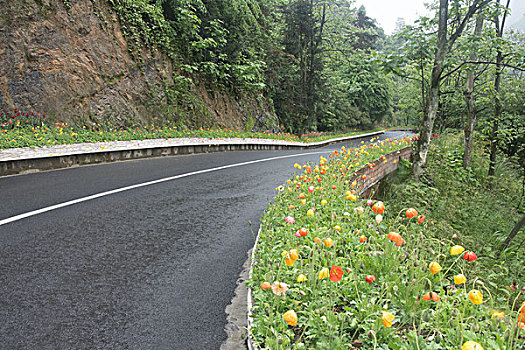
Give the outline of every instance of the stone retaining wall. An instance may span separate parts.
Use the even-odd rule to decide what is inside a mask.
[[[353,180],[357,180],[358,183],[356,192],[362,197],[368,197],[371,191],[383,178],[397,169],[401,158],[409,160],[412,150],[411,146],[406,147],[401,149],[387,154],[370,164],[372,166],[364,166],[357,171]],[[362,179],[364,175],[367,179]]]

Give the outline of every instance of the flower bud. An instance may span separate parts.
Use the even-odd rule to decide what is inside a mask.
[[[443,338],[442,334],[441,333],[437,333],[435,337],[435,342],[438,344],[442,342]]]

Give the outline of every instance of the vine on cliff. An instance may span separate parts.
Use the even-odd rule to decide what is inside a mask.
[[[172,39],[177,35],[172,27],[165,18],[161,7],[151,4],[147,1],[143,0],[126,1],[122,0],[107,0],[116,13],[120,22],[122,25],[121,29],[124,35],[131,44],[130,50],[135,56],[142,46],[149,48],[155,51],[159,49],[173,59],[175,53]]]

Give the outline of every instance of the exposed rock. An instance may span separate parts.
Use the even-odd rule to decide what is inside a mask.
[[[20,110],[41,112],[61,120],[92,119],[98,120],[111,118],[120,123],[127,118],[139,120],[148,115],[159,112],[165,100],[163,82],[171,80],[171,64],[159,54],[143,53],[143,64],[138,64],[132,59],[116,18],[104,2],[84,0],[74,2],[67,12],[62,0],[20,0],[12,1],[0,0],[1,7],[7,15],[0,18],[1,35],[0,40],[0,51],[2,58],[0,62],[0,109],[10,110],[16,107]],[[108,21],[103,21],[95,13],[104,13]]]
[[[0,0],[3,14],[0,18],[0,110],[10,110],[15,109],[43,113],[55,120],[88,122],[99,121],[110,121],[118,126],[168,117],[174,118],[168,104],[167,88],[173,86],[173,64],[164,55],[147,50],[140,52],[141,57],[132,56],[116,16],[105,0]],[[209,126],[216,125],[245,128],[249,122],[248,108],[254,115],[264,115],[265,122],[254,125],[260,128],[276,126],[277,122],[275,115],[270,113],[266,116],[267,106],[253,98],[246,98],[238,101],[229,95],[216,92],[211,93],[201,88],[195,88],[193,102],[182,121],[189,126]],[[67,10],[65,3],[71,4]]]

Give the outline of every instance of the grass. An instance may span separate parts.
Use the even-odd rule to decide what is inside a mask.
[[[258,132],[254,133],[240,129],[212,128],[192,130],[173,125],[168,121],[163,125],[151,125],[126,128],[114,126],[110,123],[85,125],[71,125],[67,123],[59,123],[49,124],[44,115],[29,113],[20,113],[8,114],[0,112],[0,149],[27,147],[39,147],[55,145],[93,142],[141,140],[148,139],[185,138],[243,138],[270,139],[311,143],[339,137],[352,136],[382,130],[378,129],[363,131],[354,131],[342,133],[315,133],[298,136],[285,133]]]
[[[262,349],[474,349],[472,341],[488,349],[522,349],[525,345],[525,318],[523,290],[523,259],[516,244],[511,246],[500,261],[493,258],[494,248],[517,216],[517,179],[501,173],[493,192],[486,189],[481,169],[475,168],[464,174],[458,167],[457,141],[444,138],[433,144],[425,183],[416,184],[405,180],[392,184],[384,197],[385,210],[379,218],[377,202],[352,197],[353,182],[351,176],[358,164],[365,165],[397,145],[378,144],[343,150],[334,154],[329,162],[321,157],[320,164],[295,165],[299,172],[283,185],[261,221],[261,230],[253,267],[252,279],[248,283],[252,289],[254,301],[252,334],[255,342]],[[415,208],[420,214],[410,219],[405,213],[408,208]],[[484,156],[477,151],[474,163],[484,164]],[[460,281],[459,275],[465,275],[466,282]],[[511,284],[517,279],[517,289]]]
[[[496,176],[490,188],[488,179],[488,160],[482,149],[482,144],[478,143],[473,156],[472,168],[465,170],[462,166],[462,141],[458,134],[445,136],[434,144],[425,175],[421,183],[407,182],[407,176],[401,175],[384,193],[385,200],[392,203],[395,210],[411,205],[421,208],[431,219],[432,225],[429,225],[429,234],[435,237],[445,237],[456,242],[470,247],[480,254],[479,264],[472,267],[474,272],[486,281],[492,291],[497,292],[500,288],[504,294],[511,285],[525,282],[525,257],[523,253],[525,245],[525,231],[521,231],[510,246],[498,259],[495,252],[523,214],[524,208],[523,187],[518,170],[502,156],[498,159]]]

